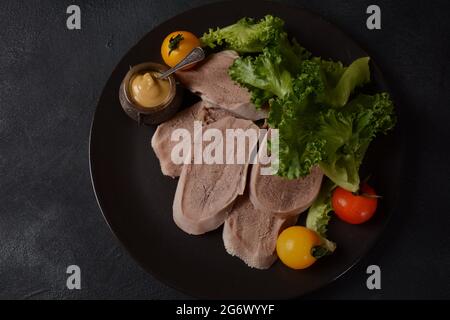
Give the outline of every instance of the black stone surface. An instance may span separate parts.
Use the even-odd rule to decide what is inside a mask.
[[[112,70],[127,50],[151,29],[168,18],[188,9],[210,2],[205,0],[174,1],[14,1],[4,0],[0,3],[0,299],[180,299],[189,297],[165,286],[140,269],[118,244],[104,222],[96,203],[89,176],[88,145],[90,123],[101,91]],[[306,297],[317,299],[450,299],[450,212],[449,208],[450,186],[450,105],[450,23],[447,16],[450,8],[447,1],[376,1],[382,10],[382,30],[370,31],[366,28],[366,8],[372,1],[353,1],[339,2],[330,0],[310,1],[284,1],[302,6],[320,14],[356,39],[377,61],[390,83],[396,102],[407,106],[410,112],[403,114],[400,120],[407,124],[409,135],[406,148],[408,153],[401,195],[402,211],[395,214],[377,247],[355,268],[333,284]],[[77,3],[82,9],[82,30],[69,31],[66,27],[66,7]],[[366,266],[378,264],[382,271],[382,290],[370,291],[366,288]],[[73,263],[82,268],[82,290],[66,289],[66,267]]]

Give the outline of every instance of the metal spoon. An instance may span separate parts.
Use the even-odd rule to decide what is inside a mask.
[[[164,79],[166,78],[173,73],[184,67],[191,65],[200,61],[204,59],[205,55],[204,50],[200,47],[196,47],[182,60],[176,65],[172,68],[160,74],[157,78],[158,79]]]

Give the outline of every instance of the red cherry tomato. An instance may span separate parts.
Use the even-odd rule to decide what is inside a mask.
[[[333,210],[340,219],[351,224],[360,224],[370,219],[375,213],[377,206],[377,200],[375,190],[367,184],[365,183],[361,186],[360,195],[356,195],[338,186],[334,191],[332,197],[332,202]]]

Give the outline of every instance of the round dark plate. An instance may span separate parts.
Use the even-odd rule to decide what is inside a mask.
[[[394,208],[400,164],[399,134],[397,129],[388,136],[376,140],[369,150],[364,171],[372,174],[372,183],[384,197],[376,216],[368,223],[355,227],[332,218],[328,237],[338,243],[338,248],[335,254],[320,261],[307,270],[299,271],[290,270],[278,261],[270,269],[262,271],[249,268],[240,260],[227,254],[224,248],[221,236],[222,228],[201,236],[190,236],[178,229],[172,219],[172,203],[177,181],[162,175],[158,161],[150,145],[150,141],[155,127],[140,127],[124,113],[119,104],[118,94],[120,83],[130,66],[147,61],[160,61],[160,44],[165,36],[175,30],[189,30],[200,35],[211,27],[228,25],[245,16],[258,18],[270,13],[285,19],[287,31],[315,55],[340,60],[347,64],[356,58],[369,55],[353,41],[334,26],[316,15],[302,9],[269,2],[240,1],[213,4],[190,10],[167,21],[154,29],[126,54],[112,74],[103,91],[92,124],[90,140],[90,163],[92,180],[98,202],[105,218],[113,232],[124,246],[143,268],[165,283],[193,296],[204,298],[294,298],[328,284],[348,270],[368,251],[380,234]],[[373,90],[387,90],[386,86],[377,67],[372,63]],[[191,105],[194,98],[188,95],[184,101],[185,107]],[[299,223],[304,223],[305,214]]]

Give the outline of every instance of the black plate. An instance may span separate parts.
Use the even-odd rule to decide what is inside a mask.
[[[125,115],[120,106],[118,98],[119,85],[130,66],[147,61],[160,61],[160,43],[167,34],[175,30],[189,30],[200,35],[211,27],[228,25],[245,16],[260,17],[266,14],[277,15],[285,20],[288,33],[316,55],[340,60],[347,64],[357,58],[368,54],[338,29],[318,16],[302,9],[269,2],[259,2],[240,1],[213,4],[190,10],[167,21],[150,32],[134,47],[125,56],[113,72],[104,89],[95,114],[91,130],[90,145],[91,176],[97,199],[107,223],[120,241],[141,266],[165,283],[191,295],[204,298],[293,298],[314,290],[334,280],[348,270],[368,251],[380,234],[394,208],[401,155],[398,129],[386,137],[379,139],[371,146],[365,166],[373,176],[372,183],[384,197],[376,216],[368,223],[358,226],[349,225],[333,219],[328,236],[339,244],[334,255],[320,261],[305,271],[290,270],[277,261],[269,270],[262,271],[249,268],[240,260],[227,254],[223,246],[220,229],[202,236],[190,236],[178,229],[172,219],[172,203],[177,181],[162,175],[158,161],[150,146],[150,140],[154,131],[153,127],[140,127]],[[381,90],[387,89],[379,70],[372,63],[374,88]],[[187,107],[193,101],[188,96],[184,102]]]

